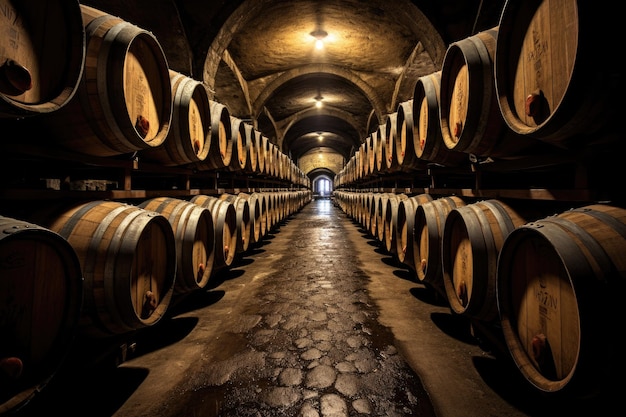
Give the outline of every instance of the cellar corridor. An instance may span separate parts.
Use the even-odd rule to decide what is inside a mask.
[[[421,284],[356,223],[327,198],[309,201],[297,212],[281,221],[266,237],[233,263],[232,267],[213,276],[206,289],[195,291],[173,301],[167,316],[156,325],[117,340],[77,341],[64,365],[41,393],[16,413],[21,416],[38,416],[50,414],[129,417],[238,416],[327,416],[514,417],[552,415],[586,409],[598,416],[610,416],[615,407],[604,399],[566,401],[544,397],[528,387],[506,356],[492,330],[483,331],[453,314],[440,295]]]

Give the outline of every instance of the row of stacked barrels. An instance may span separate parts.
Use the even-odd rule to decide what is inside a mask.
[[[3,61],[0,67],[0,120],[11,120],[16,142],[26,135],[33,138],[45,138],[45,146],[56,146],[90,156],[103,157],[131,154],[144,161],[169,166],[189,167],[200,172],[220,170],[275,178],[298,185],[309,186],[307,177],[287,155],[248,122],[232,115],[226,106],[211,99],[209,87],[204,83],[170,68],[158,39],[150,32],[120,18],[74,1],[49,1],[45,7],[28,2],[18,7],[10,1],[0,1],[3,12],[0,18],[0,49]]]
[[[625,317],[622,298],[626,285],[626,208],[607,204],[592,204],[555,211],[554,206],[530,201],[472,200],[455,196],[410,195],[398,193],[355,192],[336,190],[334,196],[336,204],[399,262],[416,274],[414,279],[446,298],[452,313],[467,318],[473,322],[500,328],[508,350],[521,373],[531,385],[542,393],[564,393],[584,397],[603,394],[619,387],[626,364],[619,330]]]
[[[35,210],[23,218],[0,216],[0,332],[0,414],[17,411],[44,388],[63,363],[75,338],[101,341],[149,328],[160,322],[174,303],[184,302],[185,296],[206,288],[211,278],[232,267],[234,262],[258,245],[287,218],[298,211],[312,199],[309,191],[276,191],[214,195],[196,195],[189,200],[166,197],[156,197],[137,204],[100,200],[69,204],[59,203]]]
[[[349,185],[390,173],[413,172],[433,164],[446,167],[462,167],[478,161],[516,158],[543,155],[556,161],[598,145],[606,152],[606,147],[616,146],[622,134],[611,120],[619,117],[623,108],[623,68],[610,60],[610,44],[607,40],[619,35],[616,31],[619,25],[610,11],[589,3],[571,0],[523,2],[519,0],[508,0],[503,9],[498,26],[450,44],[447,48],[441,69],[417,79],[412,99],[400,103],[395,112],[387,115],[385,122],[367,136],[335,179],[335,188]],[[600,21],[603,29],[597,28]]]

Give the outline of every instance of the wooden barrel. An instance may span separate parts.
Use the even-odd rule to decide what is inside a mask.
[[[548,143],[566,147],[573,145],[576,139],[589,140],[589,136],[608,128],[617,131],[613,120],[623,113],[623,71],[621,63],[613,58],[614,44],[611,40],[621,37],[621,14],[591,2],[572,0],[544,1],[509,1],[505,5],[501,15],[494,64],[495,84],[500,112],[508,125],[514,132],[536,138]]]
[[[265,158],[265,174],[270,177],[275,177],[275,152],[276,146],[268,139]]]
[[[205,195],[195,195],[190,201],[210,210],[213,219],[214,231],[214,273],[225,268],[230,267],[236,255],[237,239],[237,221],[235,208],[231,202],[222,200],[218,197]]]
[[[204,171],[209,170],[221,170],[227,168],[230,164],[232,156],[232,128],[230,112],[226,106],[213,100],[209,100],[210,116],[210,126],[209,142],[210,142],[208,154],[204,161],[196,163],[195,166],[198,170]]]
[[[399,202],[397,217],[396,253],[399,261],[411,269],[415,271],[414,257],[413,255],[415,242],[414,235],[414,222],[416,209],[421,205],[433,200],[433,196],[424,193],[412,196]]]
[[[248,174],[256,174],[258,167],[258,158],[257,151],[258,147],[259,133],[252,125],[248,123],[244,123],[245,137],[245,162],[243,165],[243,171]]]
[[[240,254],[248,250],[250,243],[251,229],[251,216],[249,203],[247,199],[234,194],[222,193],[219,198],[233,204],[236,214],[236,232],[237,238],[236,249],[236,253]]]
[[[289,155],[281,151],[282,169],[283,174],[282,174],[281,178],[286,181],[290,183],[291,183],[293,179],[292,176],[293,171],[292,170],[293,161]]]
[[[363,140],[363,141],[359,147],[359,163],[356,168],[359,174],[357,176],[359,180],[366,178],[369,174],[369,156],[367,155],[367,151],[368,145],[367,140]]]
[[[278,214],[278,202],[276,198],[276,192],[271,191],[261,193],[265,196],[266,202],[267,215],[266,218],[267,221],[266,226],[266,232],[269,233],[273,229],[277,222]]]
[[[355,167],[356,173],[355,180],[359,180],[365,178],[369,175],[369,164],[368,147],[368,143],[365,141],[361,143],[359,150],[359,157],[360,157],[358,165]]]
[[[386,133],[386,125],[381,123],[373,134],[375,134],[377,138],[376,145],[376,151],[375,160],[376,172],[382,174],[387,173],[386,158],[386,144],[387,138]]]
[[[395,193],[380,193],[377,201],[376,218],[375,220],[376,224],[376,233],[375,238],[382,244],[384,244],[385,234],[385,229],[384,224],[386,215],[386,211],[388,207],[387,203],[390,197],[395,197]]]
[[[81,263],[85,281],[83,321],[81,320],[81,333],[87,336],[102,337],[123,334],[157,324],[167,311],[172,297],[176,274],[176,250],[173,229],[164,215],[120,202],[98,200],[68,206],[50,207],[37,214],[42,224],[66,238],[75,250]]]
[[[275,145],[275,157],[274,161],[275,165],[275,177],[280,180],[285,180],[285,167],[284,167],[286,155],[281,151],[278,145]]]
[[[362,174],[363,166],[362,158],[363,156],[362,152],[363,146],[362,142],[358,149],[355,152],[353,158],[350,159],[354,159],[352,170],[353,170],[353,174],[352,181],[354,182],[359,180],[362,178],[363,172]]]
[[[173,70],[169,70],[173,100],[172,119],[170,128],[164,142],[159,146],[142,151],[142,156],[149,160],[156,161],[167,166],[176,166],[203,161],[207,158],[210,146],[209,135],[211,127],[211,117],[208,94],[206,89],[201,82]]]
[[[397,193],[389,198],[387,201],[387,206],[385,211],[384,226],[385,229],[384,234],[384,246],[387,252],[395,255],[397,248],[397,223],[399,207],[399,202],[408,198],[408,196],[404,193]]]
[[[414,250],[414,262],[416,274],[419,281],[435,289],[445,296],[445,291],[442,278],[442,269],[441,248],[444,226],[449,212],[454,209],[465,205],[465,201],[461,198],[457,196],[441,197],[419,206],[414,213],[414,237],[415,241]]]
[[[362,198],[363,201],[362,206],[362,211],[360,223],[365,230],[369,232],[371,224],[371,215],[372,217],[371,208],[372,203],[373,205],[374,196],[373,192],[369,191],[364,194]]]
[[[247,155],[249,145],[248,141],[249,141],[248,133],[246,132],[245,123],[242,119],[230,115],[231,125],[231,134],[232,152],[230,162],[227,168],[230,171],[237,172],[241,172],[245,170],[247,159]]]
[[[269,138],[261,133],[260,133],[258,138],[257,157],[258,157],[257,162],[257,173],[262,174],[267,174],[267,165],[268,155],[270,143]]]
[[[385,170],[388,172],[396,172],[399,168],[399,163],[396,155],[397,151],[396,147],[397,141],[397,111],[389,114],[385,124],[385,134],[386,138],[384,155],[385,159]]]
[[[425,164],[430,162],[445,166],[459,166],[468,161],[468,157],[465,153],[453,150],[447,147],[443,140],[439,116],[441,77],[441,71],[437,71],[418,78],[414,89],[412,114],[415,119],[415,132],[413,148],[415,152],[415,156]]]
[[[39,225],[7,217],[0,216],[0,309],[2,318],[0,325],[0,414],[16,411],[36,396],[48,383],[64,363],[75,336],[81,312],[83,296],[83,276],[79,260],[72,246],[60,235]]]
[[[355,183],[358,179],[358,167],[360,155],[359,155],[358,150],[353,159],[352,157],[346,164],[344,174],[345,172],[345,185]]]
[[[289,156],[279,149],[278,151],[279,161],[279,179],[286,181],[291,181],[290,168],[291,160]]]
[[[280,157],[281,153],[280,149],[276,144],[272,143],[271,145],[272,159],[271,163],[272,165],[272,170],[271,170],[273,178],[279,179],[280,177]]]
[[[260,238],[256,241],[262,240],[263,237],[265,237],[269,230],[268,225],[268,210],[272,208],[268,206],[269,202],[268,201],[266,193],[254,192],[250,195],[258,199],[260,211],[259,230]]]
[[[287,193],[283,191],[276,191],[274,192],[277,205],[276,208],[276,223],[279,224],[288,216],[289,208],[289,200],[287,197]]]
[[[61,109],[46,116],[41,119],[46,129],[55,142],[68,149],[90,155],[99,156],[121,155],[161,145],[165,140],[169,130],[172,114],[172,97],[170,76],[165,55],[158,41],[152,33],[121,19],[85,5],[81,5],[87,43],[85,69],[76,94],[70,102]]]
[[[250,228],[249,245],[259,242],[261,238],[261,208],[259,200],[258,195],[241,192],[237,196],[242,199],[247,200],[250,214]]]
[[[0,33],[0,118],[27,117],[56,111],[66,105],[72,98],[77,90],[84,67],[86,48],[85,34],[79,2],[74,0],[65,0],[49,1],[44,5],[33,2],[19,2],[17,7],[14,1],[0,0]]]
[[[157,197],[138,204],[141,208],[159,213],[166,217],[170,223],[174,232],[177,260],[176,280],[174,289],[176,294],[182,294],[205,288],[211,276],[214,262],[214,235],[212,215],[209,210],[187,201],[168,197]]]
[[[444,287],[451,309],[456,313],[487,322],[495,321],[498,315],[496,293],[496,281],[497,259],[504,240],[515,228],[535,219],[524,213],[501,201],[492,199],[466,205],[452,209],[448,214],[444,225],[441,255]]]
[[[367,145],[368,167],[368,176],[371,177],[376,176],[377,172],[376,165],[376,156],[378,148],[378,136],[376,132],[372,132],[367,136],[366,141]]]
[[[364,225],[364,218],[366,211],[367,193],[363,192],[357,192],[354,199],[354,215],[353,219],[362,226]]]
[[[369,233],[373,238],[378,239],[378,221],[380,206],[381,193],[373,193],[371,197],[370,210],[368,218],[368,222],[369,226],[368,229]]]
[[[493,71],[493,62],[498,32],[498,26],[448,45],[441,71],[440,102],[439,111],[441,132],[445,145],[450,149],[483,158],[492,157],[518,157],[523,150],[526,154],[532,147],[536,147],[541,143],[532,138],[514,133],[505,123],[498,106]]]
[[[414,146],[415,135],[417,132],[415,126],[415,115],[413,111],[414,100],[412,99],[399,104],[396,113],[396,143],[395,145],[396,157],[400,170],[404,172],[412,172],[420,168],[419,160],[416,154]]]
[[[270,177],[274,178],[278,178],[279,174],[278,171],[278,155],[280,151],[276,144],[270,142],[269,146],[268,161],[267,161],[269,165],[267,170]]]
[[[503,334],[510,353],[520,372],[532,386],[543,393],[566,392],[579,396],[587,397],[611,390],[623,377],[625,366],[622,329],[624,321],[623,296],[626,283],[626,209],[619,207],[600,204],[593,204],[537,220],[519,227],[507,237],[501,249],[497,273],[497,297]]]

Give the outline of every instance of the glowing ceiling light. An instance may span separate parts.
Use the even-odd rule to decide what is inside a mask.
[[[324,40],[328,35],[329,34],[325,31],[320,29],[318,29],[314,31],[309,34],[316,39],[315,42],[315,47],[318,51],[324,48]]]
[[[321,92],[319,88],[318,89],[318,94],[314,97],[316,109],[317,107],[318,109],[322,107],[323,103],[322,103],[324,98],[321,94]]]

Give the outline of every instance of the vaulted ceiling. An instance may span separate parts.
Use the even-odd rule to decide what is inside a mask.
[[[170,68],[207,83],[214,100],[226,105],[231,115],[249,121],[296,162],[312,150],[320,149],[340,155],[346,162],[373,129],[386,122],[388,115],[396,111],[399,103],[411,99],[417,79],[440,69],[448,44],[497,25],[504,0],[166,0],[86,0],[81,2],[122,18],[153,33],[163,48]],[[331,175],[342,167],[328,166],[314,171]],[[324,48],[318,51],[315,46],[316,34],[323,34]],[[315,107],[316,97],[322,98],[322,108]]]

